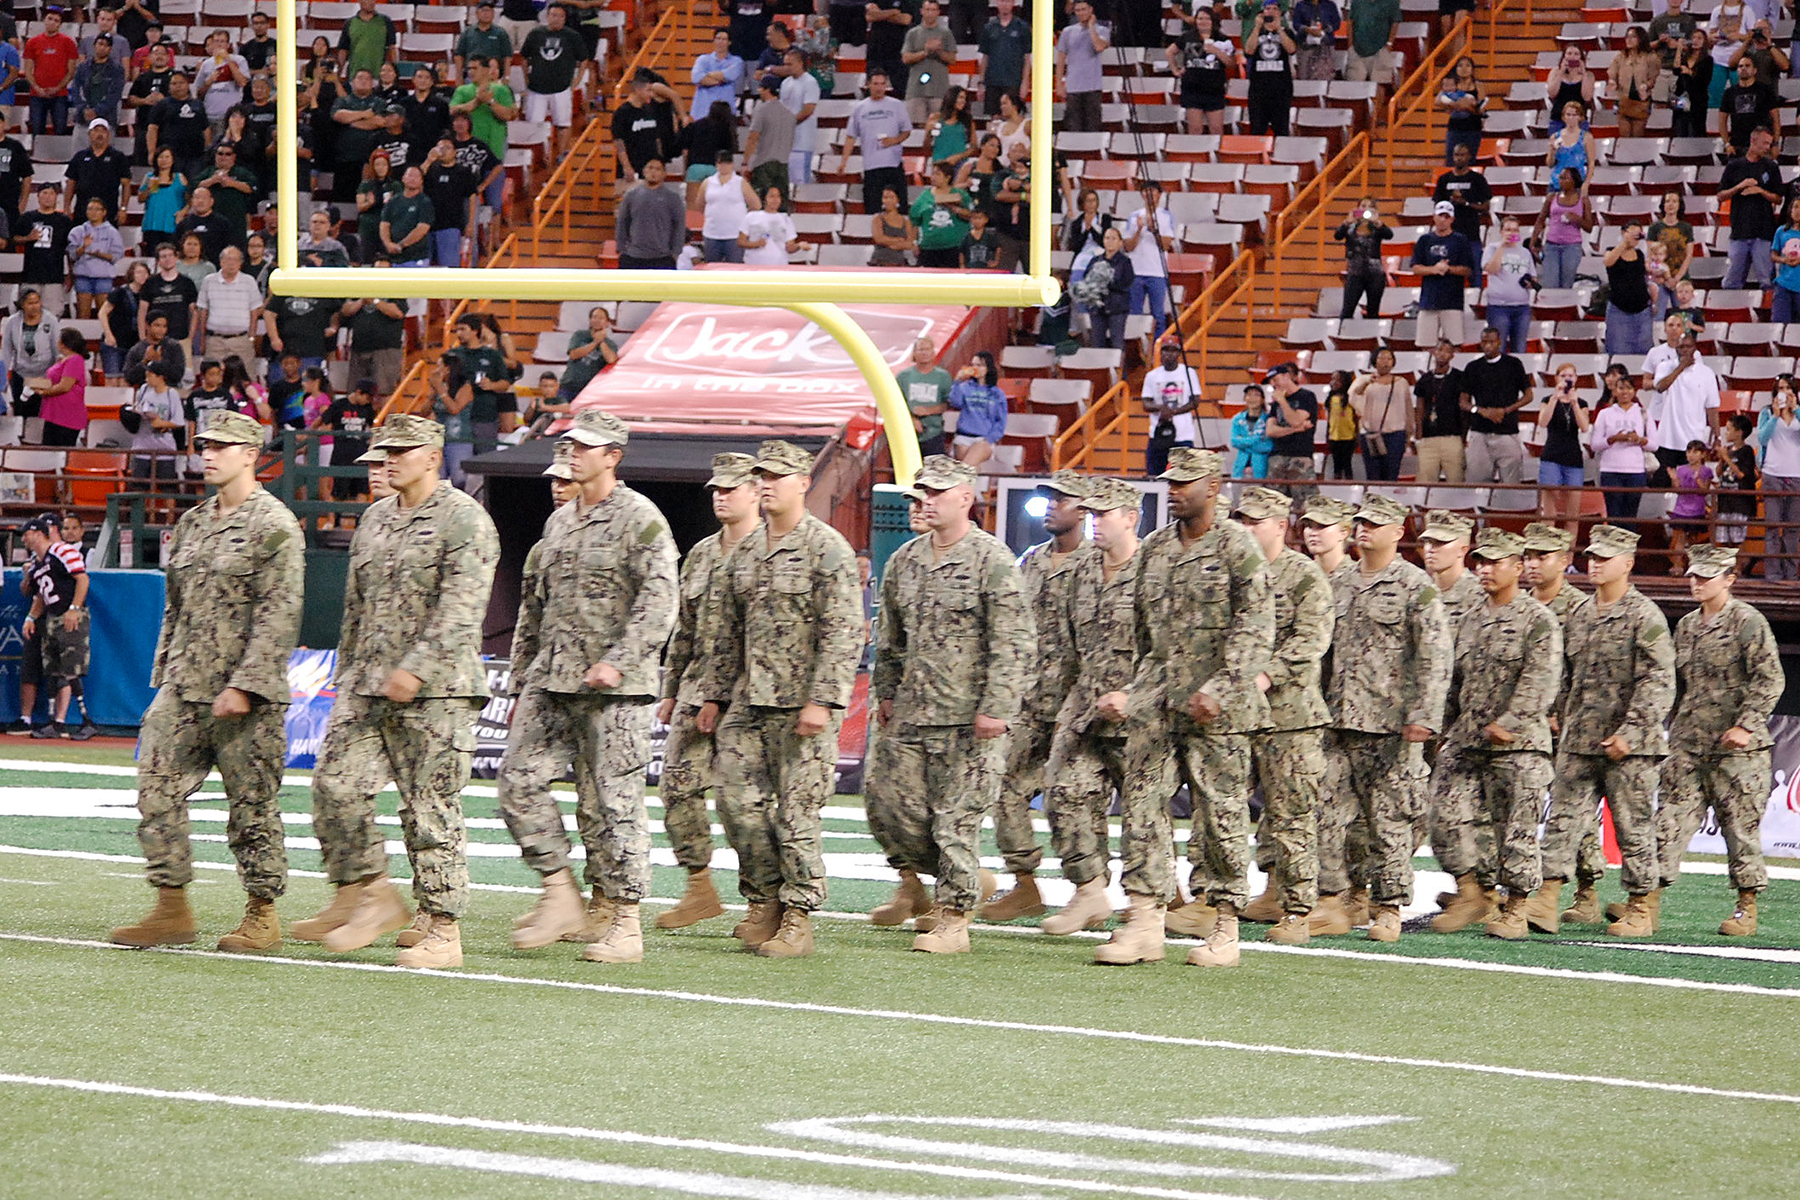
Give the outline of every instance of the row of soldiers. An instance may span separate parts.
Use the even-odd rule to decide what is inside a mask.
[[[1056,852],[1077,893],[1043,928],[1065,934],[1107,921],[1111,800],[1121,797],[1126,920],[1095,957],[1118,964],[1161,958],[1166,928],[1206,938],[1189,962],[1235,964],[1250,861],[1249,795],[1259,779],[1266,799],[1257,847],[1270,874],[1275,941],[1349,932],[1367,895],[1369,937],[1394,941],[1411,888],[1411,855],[1426,833],[1459,880],[1439,927],[1486,921],[1502,937],[1557,923],[1560,894],[1605,788],[1625,847],[1628,904],[1613,931],[1638,936],[1654,929],[1655,899],[1708,805],[1727,832],[1742,933],[1763,880],[1756,827],[1768,781],[1767,717],[1781,684],[1767,623],[1730,595],[1731,563],[1697,552],[1689,569],[1701,607],[1670,637],[1658,611],[1629,587],[1632,534],[1601,526],[1587,549],[1596,596],[1582,600],[1562,583],[1570,544],[1556,529],[1480,533],[1475,585],[1428,576],[1397,556],[1407,510],[1374,495],[1359,510],[1316,496],[1301,517],[1310,557],[1287,548],[1289,500],[1263,488],[1244,493],[1234,521],[1220,512],[1220,461],[1210,451],[1177,449],[1167,473],[1173,522],[1138,543],[1141,494],[1129,483],[1060,473],[1050,484],[1049,541],[1020,560],[973,524],[974,472],[948,457],[926,459],[914,485],[915,538],[892,557],[883,578],[872,689],[878,721],[866,768],[869,824],[902,881],[875,924],[913,923],[918,951],[966,952],[972,913],[1007,920],[1043,912],[1029,803],[1042,789]],[[614,416],[589,409],[562,438],[551,474],[559,503],[527,560],[513,650],[514,720],[499,779],[500,812],[544,890],[511,933],[519,950],[577,941],[589,962],[640,961],[650,841],[643,787],[653,715],[669,724],[662,789],[666,829],[689,886],[656,924],[676,928],[721,914],[704,793],[712,785],[748,909],[734,936],[766,958],[809,955],[826,885],[820,824],[865,634],[855,559],[843,537],[805,510],[812,456],[785,441],[715,459],[708,485],[721,526],[682,565],[658,509],[617,477],[629,433]],[[376,494],[352,541],[333,708],[314,777],[314,825],[334,899],[289,935],[347,953],[397,930],[402,966],[459,966],[468,877],[461,797],[486,684],[477,653],[498,550],[494,526],[481,506],[438,480],[443,427],[403,415],[384,423],[367,455]],[[302,538],[292,515],[254,481],[260,431],[246,417],[214,413],[196,439],[214,494],[179,521],[167,558],[168,600],[142,735],[139,832],[157,905],[112,938],[130,946],[194,941],[186,803],[211,768],[221,771],[231,809],[228,836],[250,902],[221,950],[273,949],[287,867],[278,805],[286,660],[298,633]],[[377,797],[395,783],[416,912],[389,879]],[[1179,895],[1169,800],[1184,783],[1193,801],[1191,900]],[[979,865],[979,829],[991,812],[1014,888],[997,898]],[[551,782],[573,764],[586,896]],[[1433,513],[1424,537],[1460,568],[1469,530]],[[1545,849],[1535,837],[1556,719],[1561,738]],[[1679,671],[1684,689],[1669,754],[1661,739]],[[1654,762],[1664,756],[1661,810],[1652,821]],[[1535,558],[1536,598],[1519,585]]]

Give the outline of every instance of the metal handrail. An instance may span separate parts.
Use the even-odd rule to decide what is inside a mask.
[[[1425,54],[1414,69],[1395,89],[1387,105],[1385,117],[1384,191],[1392,193],[1394,156],[1401,120],[1409,116],[1432,97],[1434,83],[1443,73],[1443,60],[1451,60],[1470,43],[1471,13],[1464,12],[1437,45]],[[1428,134],[1433,112],[1427,108],[1426,125]],[[1402,109],[1402,101],[1411,93],[1415,93]]]
[[[1052,448],[1052,469],[1078,468],[1091,465],[1088,460],[1103,438],[1114,430],[1128,415],[1129,382],[1122,380],[1116,383],[1055,438]],[[1104,427],[1100,425],[1103,413],[1112,413]]]
[[[1332,210],[1332,202],[1353,183],[1366,189],[1372,142],[1368,133],[1359,133],[1347,143],[1277,216],[1269,247],[1274,261],[1274,292],[1278,301],[1283,292],[1289,246],[1301,235],[1316,227],[1322,237],[1328,221],[1327,213]],[[1283,226],[1292,215],[1294,227],[1283,232]],[[1327,182],[1341,170],[1342,176],[1335,185]],[[1308,196],[1316,187],[1319,191],[1307,206]]]
[[[602,117],[594,116],[571,145],[569,152],[557,166],[533,200],[531,261],[534,266],[542,266],[542,241],[545,230],[560,210],[561,220],[560,252],[566,255],[569,251],[572,208],[576,180],[591,170],[597,174],[605,151],[611,147],[609,122]]]

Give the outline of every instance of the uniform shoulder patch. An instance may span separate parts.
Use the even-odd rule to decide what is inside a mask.
[[[646,523],[638,535],[638,540],[641,545],[651,545],[660,539],[666,530],[661,520],[653,520]]]
[[[289,540],[291,536],[290,530],[283,528],[275,528],[269,532],[264,539],[262,548],[265,554],[273,554],[280,550]]]
[[[1436,586],[1428,583],[1419,589],[1418,596],[1418,603],[1423,606],[1440,597],[1440,593]]]

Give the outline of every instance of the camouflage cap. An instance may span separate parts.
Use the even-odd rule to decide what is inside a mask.
[[[573,443],[558,439],[555,445],[552,463],[543,470],[542,474],[566,482],[572,482],[573,478],[572,467]]]
[[[1610,558],[1637,551],[1640,536],[1635,532],[1618,526],[1602,524],[1590,529],[1588,544],[1584,552],[1587,558]]]
[[[1409,510],[1404,506],[1390,497],[1378,494],[1367,495],[1361,506],[1354,514],[1354,520],[1377,526],[1403,525],[1408,518]]]
[[[1292,502],[1290,497],[1285,494],[1263,486],[1254,486],[1245,490],[1238,500],[1235,510],[1239,515],[1252,521],[1286,519],[1291,515]]]
[[[923,503],[926,498],[925,493],[920,489],[916,487],[906,488],[901,490],[901,494],[905,497],[912,503]]]
[[[730,490],[751,482],[754,467],[757,463],[756,456],[740,453],[722,453],[713,456],[711,462],[711,476],[704,485],[710,489]]]
[[[809,474],[815,458],[811,453],[792,443],[781,440],[766,440],[760,446],[752,468],[756,473],[781,476]]]
[[[1470,539],[1475,524],[1470,518],[1444,510],[1431,510],[1426,515],[1423,529],[1420,535],[1421,540],[1444,542],[1466,541]]]
[[[1715,578],[1737,569],[1738,552],[1735,546],[1713,543],[1694,545],[1688,549],[1688,564],[1685,574],[1705,578]]]
[[[371,443],[371,448],[390,450],[405,450],[421,446],[440,448],[444,445],[444,427],[437,420],[425,416],[409,414],[393,414],[379,427]]]
[[[204,427],[195,436],[195,441],[247,445],[259,447],[264,444],[264,429],[254,418],[241,413],[224,410],[209,411]]]
[[[1521,556],[1524,549],[1524,539],[1519,535],[1494,527],[1487,527],[1480,530],[1476,538],[1472,552],[1475,557],[1493,560]]]
[[[1219,475],[1222,470],[1222,461],[1218,453],[1211,450],[1186,447],[1176,447],[1170,450],[1169,467],[1156,478],[1168,481],[1184,483]]]
[[[1056,492],[1069,497],[1081,499],[1091,494],[1096,480],[1089,476],[1071,469],[1063,469],[1057,471],[1047,480],[1038,485],[1038,490]]]
[[[1540,521],[1528,524],[1523,532],[1523,551],[1537,553],[1552,553],[1571,551],[1573,544],[1573,535],[1558,524]]]
[[[387,462],[389,452],[385,449],[370,449],[354,460],[359,463],[376,464]]]
[[[1348,523],[1356,516],[1357,510],[1356,506],[1345,501],[1321,494],[1314,494],[1306,499],[1301,521],[1328,526]]]
[[[924,459],[914,480],[914,488],[941,491],[961,485],[974,485],[976,478],[976,472],[973,466],[944,455],[933,455]]]
[[[562,437],[587,446],[601,446],[614,445],[623,447],[627,444],[629,435],[628,428],[620,418],[597,408],[586,408],[576,414],[571,425],[563,432]]]
[[[1092,512],[1103,512],[1129,508],[1141,511],[1142,493],[1133,485],[1124,479],[1104,478],[1087,478],[1087,490],[1080,500],[1079,507]]]

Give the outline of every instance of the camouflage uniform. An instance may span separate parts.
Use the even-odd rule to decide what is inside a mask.
[[[1496,882],[1518,895],[1536,891],[1543,879],[1536,831],[1544,790],[1550,779],[1549,708],[1559,689],[1562,666],[1561,626],[1548,609],[1521,590],[1507,605],[1496,607],[1491,602],[1465,615],[1457,635],[1455,676],[1459,713],[1445,740],[1451,754],[1432,847],[1444,869],[1459,877],[1477,869],[1477,852],[1473,829],[1479,814],[1492,826],[1497,852]],[[1503,558],[1521,554],[1520,538],[1496,529],[1484,529],[1474,551],[1479,556]],[[1496,723],[1515,737],[1511,743],[1491,744],[1482,731]]]
[[[993,536],[974,528],[953,546],[938,552],[927,535],[907,543],[890,558],[883,575],[872,692],[876,702],[891,702],[891,714],[879,740],[880,800],[869,804],[871,831],[897,866],[937,877],[937,902],[958,912],[974,909],[978,896],[979,832],[983,817],[997,801],[1005,764],[1006,738],[977,739],[972,723],[977,715],[1011,723],[1018,719],[1035,634],[1012,553]],[[923,487],[945,488],[973,481],[965,465],[932,455],[916,481]]]
[[[585,883],[616,903],[637,904],[650,892],[650,837],[644,797],[653,698],[659,694],[659,658],[675,620],[678,557],[665,520],[654,504],[625,484],[616,483],[607,497],[589,506],[578,499],[555,510],[526,561],[520,609],[512,651],[514,691],[520,696],[498,778],[498,807],[527,864],[544,876],[569,868],[571,846],[551,784],[571,761],[594,782],[592,798],[578,794],[577,827],[586,852]],[[587,673],[600,662],[612,666],[623,678],[612,688],[600,690],[585,683]],[[588,422],[614,441],[592,444],[624,444],[616,419],[599,412]],[[591,435],[582,425],[570,434]]]
[[[1413,812],[1415,849],[1429,841],[1434,851],[1449,835],[1441,826],[1456,751],[1441,736],[1422,746],[1420,762],[1409,771],[1418,784]],[[1486,596],[1472,570],[1466,568],[1450,586],[1439,590],[1449,640],[1454,649],[1464,617],[1485,606]],[[1464,515],[1435,509],[1426,515],[1420,538],[1446,542],[1470,539],[1474,523]],[[1492,862],[1492,831],[1482,813],[1474,813],[1474,834],[1482,852],[1477,859],[1484,863]],[[1459,709],[1454,685],[1446,693],[1444,730],[1454,725]]]
[[[1367,847],[1370,895],[1376,904],[1402,906],[1411,901],[1413,826],[1418,774],[1423,764],[1422,745],[1404,740],[1406,725],[1441,730],[1453,652],[1438,591],[1423,571],[1397,556],[1385,568],[1371,574],[1348,562],[1333,577],[1336,618],[1326,699],[1334,720],[1331,821],[1349,820],[1349,831],[1321,829],[1319,891],[1336,894],[1349,888],[1349,873],[1342,849],[1346,841]],[[1404,522],[1406,510],[1386,497],[1374,496],[1358,511],[1358,519],[1386,524]]]
[[[1565,666],[1562,690],[1551,708],[1559,723],[1569,688],[1570,676],[1566,661],[1570,648],[1568,633],[1570,615],[1589,601],[1589,597],[1571,585],[1565,582],[1546,605],[1558,619],[1564,631]],[[1581,839],[1576,854],[1574,878],[1581,887],[1593,887],[1605,877],[1606,862],[1596,823]],[[1561,734],[1553,732],[1553,742],[1558,742]],[[1527,538],[1531,534],[1528,525]]]
[[[1268,565],[1256,541],[1241,524],[1224,517],[1190,544],[1183,542],[1178,524],[1154,531],[1140,547],[1136,615],[1140,656],[1130,695],[1122,828],[1123,890],[1167,905],[1176,899],[1169,800],[1185,781],[1192,797],[1193,825],[1189,840],[1190,888],[1209,902],[1246,906],[1249,854],[1250,731],[1268,725],[1268,705],[1255,680],[1271,667],[1275,617]],[[1163,477],[1178,481],[1202,479],[1219,471],[1218,455],[1210,451],[1177,448]],[[1219,716],[1204,726],[1189,716],[1190,698],[1202,692],[1219,702]]]
[[[286,668],[297,640],[304,584],[304,542],[297,520],[275,496],[257,487],[235,510],[223,514],[216,494],[180,517],[165,555],[167,598],[150,683],[159,690],[141,722],[138,773],[139,843],[147,863],[148,881],[156,887],[184,887],[193,879],[187,805],[211,769],[218,768],[228,797],[227,841],[237,861],[240,880],[249,896],[273,900],[285,891],[287,863],[278,794],[286,750],[284,717],[289,697]],[[233,687],[251,697],[248,715],[218,719],[211,710],[216,696]],[[223,432],[231,427],[217,418],[205,433]],[[258,444],[262,431],[251,422]]]
[[[1654,802],[1658,762],[1667,754],[1664,726],[1675,696],[1674,653],[1665,617],[1655,603],[1631,586],[1618,602],[1603,608],[1596,597],[1571,609],[1567,627],[1568,684],[1562,709],[1553,783],[1543,840],[1543,867],[1546,878],[1565,880],[1574,876],[1579,845],[1597,830],[1597,808],[1603,796],[1610,807],[1622,856],[1621,877],[1628,894],[1642,895],[1656,888],[1658,871]],[[1617,734],[1630,746],[1629,756],[1617,762],[1607,756],[1600,743]]]
[[[1662,804],[1658,820],[1661,887],[1676,883],[1685,849],[1711,807],[1726,843],[1731,881],[1737,889],[1760,890],[1767,884],[1759,828],[1771,789],[1771,746],[1768,718],[1786,685],[1778,648],[1768,622],[1755,608],[1733,597],[1718,615],[1709,619],[1697,609],[1680,618],[1674,634],[1676,670],[1683,690],[1670,727],[1671,754],[1662,767]],[[1727,751],[1718,738],[1735,725],[1752,733],[1748,748]]]
[[[481,628],[491,590],[499,543],[493,522],[479,503],[442,480],[421,504],[406,510],[393,495],[366,508],[351,543],[336,675],[337,692],[314,774],[314,821],[329,881],[340,886],[386,873],[385,840],[376,820],[376,796],[392,779],[400,791],[399,814],[421,908],[431,915],[458,919],[466,906],[468,877],[461,791],[467,781],[474,744],[473,721],[488,695],[479,653]],[[442,428],[433,421],[403,415],[390,418],[375,440],[379,449],[441,444]],[[382,697],[382,686],[394,670],[407,671],[422,681],[415,699],[401,704]]]

